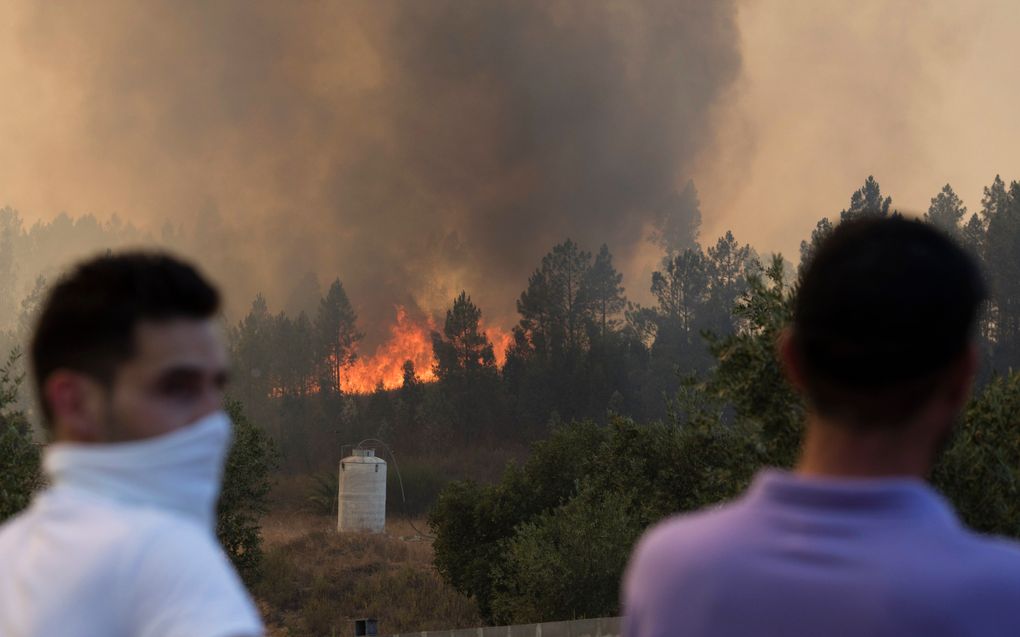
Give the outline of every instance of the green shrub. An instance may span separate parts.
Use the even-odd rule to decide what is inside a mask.
[[[239,402],[228,401],[227,408],[233,422],[233,443],[226,460],[222,488],[217,507],[217,537],[238,571],[249,585],[258,577],[262,554],[259,521],[259,517],[266,512],[271,485],[270,474],[277,462],[277,453],[274,445],[265,432],[246,418]]]
[[[624,570],[632,547],[644,528],[636,518],[627,513],[632,507],[631,497],[620,493],[601,494],[591,489],[587,489],[561,507],[542,514],[532,521],[523,523],[506,545],[505,563],[495,566],[497,585],[492,603],[493,615],[498,622],[519,623],[606,616],[618,613],[620,575]]]
[[[329,515],[336,516],[338,511],[339,477],[338,471],[323,471],[313,475],[307,498],[308,507],[311,512],[321,515]]]
[[[34,441],[25,415],[15,407],[21,378],[16,371],[21,354],[17,349],[10,353],[6,364],[0,370],[0,522],[24,509],[29,503],[33,494],[42,484],[39,447]]]
[[[627,556],[643,528],[673,513],[692,510],[732,497],[745,488],[762,458],[749,435],[736,428],[693,421],[682,427],[658,423],[643,425],[615,417],[607,427],[584,421],[556,429],[550,439],[535,446],[531,459],[521,468],[510,466],[500,483],[486,487],[470,482],[455,482],[443,492],[429,522],[437,535],[435,546],[437,568],[455,588],[475,598],[488,622],[517,623],[615,614],[618,610],[617,591]]]
[[[933,473],[933,482],[951,501],[965,523],[978,531],[1020,538],[1020,431],[1017,420],[1020,409],[1020,372],[994,379],[969,404],[963,420]]]

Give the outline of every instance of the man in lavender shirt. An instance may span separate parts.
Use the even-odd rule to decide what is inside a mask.
[[[972,333],[985,289],[977,266],[965,252],[928,225],[901,219],[869,220],[842,223],[819,249],[801,282],[792,325],[778,342],[778,353],[790,381],[804,395],[809,411],[801,457],[794,471],[764,470],[742,497],[719,508],[676,517],[657,526],[642,539],[632,558],[623,586],[626,637],[774,635],[863,636],[1020,635],[1020,547],[1010,542],[976,534],[961,525],[950,506],[924,481],[969,396],[977,359]]]

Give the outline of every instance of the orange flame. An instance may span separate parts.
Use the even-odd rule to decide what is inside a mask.
[[[372,393],[381,384],[384,389],[396,389],[403,385],[403,365],[408,359],[413,362],[417,378],[422,382],[432,382],[436,380],[434,369],[435,360],[432,349],[431,332],[437,329],[431,318],[424,324],[412,321],[403,306],[396,306],[396,321],[390,328],[390,338],[378,346],[371,355],[360,355],[356,361],[342,372],[341,387],[344,392],[355,393]],[[513,339],[511,333],[495,326],[482,327],[482,329],[492,343],[497,366],[502,367],[505,361],[507,348]],[[318,392],[318,386],[310,382],[308,389],[312,393]]]
[[[430,382],[436,380],[433,368],[434,360],[430,333],[436,328],[430,319],[426,325],[417,324],[410,319],[402,306],[396,306],[396,321],[390,328],[390,339],[379,345],[371,355],[362,355],[349,367],[344,371],[341,386],[344,392],[359,393],[372,393],[380,383],[386,389],[399,388],[403,383],[403,365],[406,360],[411,360],[414,364],[416,375],[421,382]]]
[[[484,332],[492,344],[494,352],[496,364],[498,367],[502,368],[505,362],[506,356],[506,351],[512,341],[512,334],[498,327],[492,326],[483,328]]]

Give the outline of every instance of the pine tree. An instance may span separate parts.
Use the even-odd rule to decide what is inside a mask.
[[[707,298],[709,284],[708,279],[708,265],[705,255],[699,248],[686,250],[665,262],[664,271],[653,272],[651,290],[658,302],[658,313],[664,325],[660,325],[659,332],[671,326],[677,328],[690,342],[696,319],[699,314]]]
[[[995,322],[994,365],[1000,372],[1014,368],[1020,360],[1020,257],[1020,183],[1012,182],[1007,192],[1003,187],[1002,181],[997,177],[991,188],[986,189],[986,195],[982,202],[984,217],[988,223],[984,248],[985,261],[993,295],[990,305],[990,314]]]
[[[436,375],[439,381],[439,390],[451,414],[451,423],[460,440],[477,441],[482,435],[491,435],[496,429],[500,401],[499,397],[498,376],[492,344],[480,327],[481,311],[464,292],[460,293],[447,313],[442,333],[434,332],[432,336]]]
[[[463,290],[447,313],[442,334],[436,332],[432,333],[433,350],[436,361],[435,374],[441,381],[448,380],[482,371],[495,372],[495,359],[492,345],[487,336],[480,328],[481,310],[471,300]],[[405,380],[407,370],[405,365]]]
[[[812,232],[809,240],[802,240],[800,247],[800,262],[798,270],[798,275],[803,275],[803,273],[821,244],[832,232],[834,227],[831,221],[827,218],[822,218],[817,223]]]
[[[852,194],[849,208],[842,210],[840,218],[841,222],[868,216],[888,217],[891,203],[891,197],[882,197],[880,186],[873,176],[869,176],[862,187]]]
[[[708,248],[706,261],[708,278],[709,296],[704,318],[701,322],[701,328],[711,330],[720,335],[727,333],[732,329],[731,315],[738,298],[747,288],[747,279],[750,274],[760,271],[761,267],[756,254],[749,244],[740,245],[731,232],[727,231],[725,235],[719,238],[716,245]]]
[[[273,317],[269,312],[267,302],[262,295],[258,294],[252,303],[250,311],[231,332],[231,346],[234,364],[238,372],[236,385],[238,394],[246,404],[258,411],[271,391],[273,368],[271,353],[271,344],[273,337]]]
[[[585,327],[591,316],[591,308],[580,291],[591,267],[591,254],[583,251],[570,239],[554,247],[543,259],[540,268],[529,277],[528,287],[521,295],[517,303],[517,308],[522,317],[519,326],[532,348],[541,355],[547,358],[565,351],[574,351],[584,345]]]
[[[594,323],[600,338],[604,340],[609,332],[617,328],[619,321],[616,317],[623,311],[627,303],[622,284],[623,275],[614,268],[611,254],[606,244],[602,244],[594,262],[583,281],[581,295],[583,299],[582,304],[590,309]]]
[[[319,357],[324,369],[322,389],[337,393],[341,391],[342,374],[344,369],[357,359],[356,344],[363,336],[356,328],[357,316],[339,279],[335,279],[325,297],[321,299],[314,324],[314,328]]]
[[[963,227],[960,232],[960,238],[963,245],[969,249],[971,253],[983,261],[983,254],[986,235],[986,228],[981,216],[977,213],[973,213],[968,221]]]
[[[932,198],[930,206],[923,219],[958,240],[961,236],[961,223],[967,213],[967,209],[948,183],[947,183],[936,197]]]

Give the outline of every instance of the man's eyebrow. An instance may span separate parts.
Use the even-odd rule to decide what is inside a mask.
[[[206,369],[198,365],[182,364],[170,366],[159,373],[158,377],[161,382],[174,381],[190,381],[199,379],[206,373]],[[213,374],[213,380],[219,386],[225,385],[229,379],[229,371],[226,369],[217,369]]]
[[[198,365],[178,364],[166,368],[162,370],[158,376],[162,379],[197,376],[201,376],[204,370]]]

